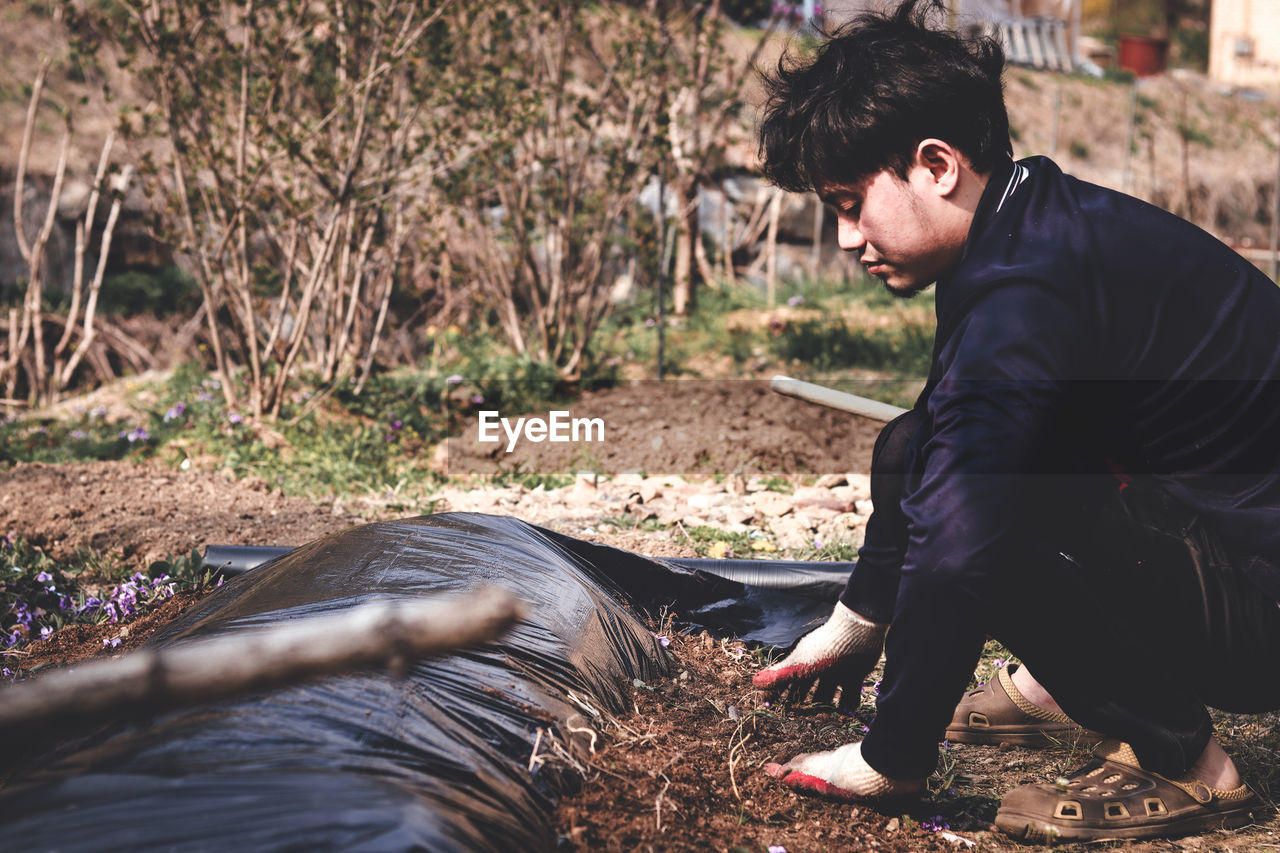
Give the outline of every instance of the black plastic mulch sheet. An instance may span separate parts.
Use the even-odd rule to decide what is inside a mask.
[[[447,514],[362,526],[306,545],[213,591],[151,642],[157,646],[257,629],[286,620],[354,606],[370,599],[453,595],[489,582],[509,588],[529,604],[529,616],[497,643],[414,665],[403,678],[379,671],[349,674],[171,713],[141,724],[120,724],[56,749],[15,774],[0,792],[0,824],[7,839],[34,849],[87,850],[550,850],[556,845],[552,814],[555,798],[578,781],[566,763],[553,759],[551,738],[574,750],[572,729],[586,729],[600,712],[622,712],[633,680],[660,677],[666,668],[658,642],[633,612],[671,605],[692,624],[726,635],[771,634],[775,643],[787,643],[828,611],[839,585],[809,583],[804,595],[764,590],[563,536],[508,518],[470,514]]]

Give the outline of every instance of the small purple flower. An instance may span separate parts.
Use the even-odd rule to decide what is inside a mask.
[[[781,845],[769,845],[767,849],[769,853],[787,853],[785,846]]]
[[[54,627],[45,625],[41,630],[40,635],[42,639],[46,638],[54,632]]]
[[[656,320],[651,317],[645,319],[645,324],[646,328],[652,328],[656,326]]]
[[[389,428],[393,431],[399,431],[403,426],[403,422],[397,419],[392,421]]]
[[[446,384],[452,385],[453,384],[458,384],[463,381],[463,377],[457,374],[453,374],[446,378]]]
[[[148,433],[143,427],[139,426],[123,436],[131,443],[148,440],[150,437]]]
[[[654,634],[653,636],[657,641],[659,645],[665,648],[670,645],[670,640],[667,636]]]
[[[993,662],[993,666],[997,669],[1002,668],[1006,665],[1006,660],[1003,658],[996,658]]]
[[[182,416],[185,410],[185,403],[179,402],[174,406],[169,408],[165,413],[163,419],[166,422],[174,420]]]
[[[71,431],[70,436],[74,439],[80,440],[88,438],[89,433],[83,430],[78,429]]]
[[[471,401],[474,404],[478,405],[484,403],[484,398],[481,394],[477,394],[472,396]]]
[[[196,392],[196,400],[199,402],[209,402],[213,400],[213,395],[203,390]]]
[[[797,294],[787,299],[788,306],[795,308],[804,304],[805,300],[802,295]]]
[[[235,412],[228,413],[228,420],[230,424],[236,425],[241,424],[244,419],[239,413]]]
[[[37,582],[41,583],[45,583],[49,582],[53,580],[53,576],[47,572],[41,571],[36,577]]]
[[[104,418],[108,411],[105,405],[99,405],[90,412],[90,418]]]
[[[120,638],[105,638],[102,640],[104,647],[108,647],[115,648],[119,646],[121,642]]]

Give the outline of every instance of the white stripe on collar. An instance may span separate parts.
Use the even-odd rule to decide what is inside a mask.
[[[1029,175],[1029,171],[1026,167],[1016,163],[1012,174],[1001,198],[997,205],[996,212],[998,212],[1005,202]]]

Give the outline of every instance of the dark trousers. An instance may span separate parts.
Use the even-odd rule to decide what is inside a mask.
[[[1153,481],[1139,477],[1123,482],[1107,476],[1084,506],[1071,507],[1059,541],[1047,542],[1035,565],[1002,566],[992,590],[987,631],[1017,655],[1071,717],[1089,728],[1130,743],[1146,768],[1168,775],[1182,774],[1203,750],[1212,732],[1206,705],[1238,713],[1280,709],[1280,608],[1242,573],[1217,535],[1194,513],[1171,498]],[[900,509],[910,437],[918,421],[912,412],[885,426],[873,457],[871,478],[873,506],[881,524],[867,526],[868,552],[886,557],[906,554],[907,526]],[[881,570],[879,584],[889,586],[892,574]],[[845,603],[857,610],[852,591],[847,589]],[[884,611],[884,600],[871,608]]]

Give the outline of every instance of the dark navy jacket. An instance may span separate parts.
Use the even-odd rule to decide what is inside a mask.
[[[911,446],[918,472],[909,478],[903,506],[910,529],[894,601],[882,583],[857,581],[893,555],[862,553],[850,589],[867,595],[866,612],[893,612],[877,716],[862,748],[869,763],[888,776],[927,776],[936,761],[936,743],[970,677],[985,636],[985,610],[1001,566],[1031,571],[1063,546],[1053,511],[1090,478],[1076,476],[1115,467],[1152,476],[1171,494],[1214,526],[1246,573],[1266,595],[1280,599],[1280,287],[1206,232],[1152,205],[1065,175],[1047,158],[1020,161],[1029,174],[1005,199],[1016,165],[1008,162],[988,181],[959,266],[936,285],[938,325],[931,376],[916,406],[925,419]]]

